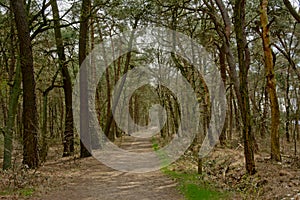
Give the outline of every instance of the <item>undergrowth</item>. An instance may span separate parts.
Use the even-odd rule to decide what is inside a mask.
[[[11,168],[7,170],[4,170],[0,169],[0,200],[3,196],[5,198],[12,199],[16,199],[23,197],[30,198],[36,191],[44,186],[50,185],[48,184],[52,182],[49,176],[43,175],[36,170],[29,169],[24,165],[17,163],[14,159],[14,161]]]

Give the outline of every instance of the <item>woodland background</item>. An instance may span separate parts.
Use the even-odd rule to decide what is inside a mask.
[[[142,0],[133,1],[125,0],[106,1],[102,0],[63,1],[57,0],[0,0],[0,9],[0,144],[3,181],[1,189],[18,187],[16,175],[23,169],[37,169],[55,157],[83,158],[90,156],[86,147],[81,144],[78,133],[75,129],[72,108],[72,91],[75,78],[84,59],[93,48],[102,41],[125,31],[151,26],[165,27],[183,33],[199,43],[211,54],[222,78],[226,89],[227,111],[225,123],[216,152],[206,159],[198,159],[197,155],[211,116],[208,92],[202,76],[182,57],[172,54],[170,62],[165,63],[163,54],[156,52],[156,58],[174,70],[174,74],[181,73],[191,84],[197,95],[202,114],[200,119],[203,130],[199,132],[193,144],[183,159],[194,164],[198,174],[206,174],[216,177],[229,177],[230,181],[222,179],[221,183],[236,189],[240,187],[242,177],[250,177],[246,185],[242,185],[242,192],[257,193],[253,191],[263,185],[274,184],[270,187],[283,187],[276,182],[292,184],[291,188],[297,188],[300,183],[299,177],[300,103],[300,59],[299,55],[300,27],[299,1],[279,0],[272,1],[264,0],[249,1],[245,0],[182,0],[178,1]],[[136,90],[131,99],[129,110],[136,124],[147,125],[149,119],[148,110],[154,104],[158,103],[164,106],[167,111],[167,122],[157,137],[153,139],[156,148],[160,148],[170,141],[178,129],[181,113],[176,97],[171,91],[161,85],[156,88],[146,85]],[[116,59],[106,71],[99,83],[95,96],[99,123],[109,139],[113,141],[123,138],[123,132],[117,127],[112,115],[111,97],[114,86],[122,75],[142,63],[150,63],[151,59],[135,52],[131,52]],[[290,179],[268,181],[269,177],[254,179],[258,175],[270,174],[263,170],[270,170],[279,177],[296,177],[295,183]],[[236,155],[242,168],[234,167],[231,161]],[[126,44],[121,44],[129,47],[131,40]]]

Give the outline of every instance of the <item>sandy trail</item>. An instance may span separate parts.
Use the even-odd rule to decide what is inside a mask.
[[[97,200],[172,200],[183,200],[184,198],[178,191],[176,188],[177,183],[163,174],[159,171],[144,173],[127,173],[114,170],[104,165],[95,159],[93,158],[88,158],[84,160],[84,169],[81,168],[80,176],[75,177],[69,177],[66,184],[52,191],[48,194],[44,194],[40,199],[47,200]],[[152,151],[152,146],[150,141],[146,139],[140,139],[129,136],[123,137],[121,147],[128,150],[133,150],[139,152]]]

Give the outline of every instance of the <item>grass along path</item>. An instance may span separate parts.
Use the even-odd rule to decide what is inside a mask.
[[[178,166],[178,162],[176,162],[172,164],[172,165],[162,169],[161,171],[165,174],[179,183],[177,187],[180,192],[184,195],[185,199],[190,200],[209,200],[226,199],[230,199],[229,194],[218,191],[213,187],[207,184],[207,182],[203,181],[201,175],[197,174],[196,170],[192,171],[191,170],[187,168],[182,171],[177,171],[174,169]],[[152,147],[155,151],[159,150],[160,146],[157,139],[154,136],[152,139]],[[182,163],[184,159],[180,159]]]

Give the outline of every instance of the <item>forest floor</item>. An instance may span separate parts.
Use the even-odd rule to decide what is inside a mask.
[[[247,175],[245,169],[243,144],[238,139],[232,140],[224,147],[217,145],[211,153],[202,161],[203,165],[203,172],[200,183],[212,185],[217,190],[224,192],[230,192],[225,199],[240,199],[287,200],[300,200],[300,161],[299,152],[295,154],[294,150],[296,145],[291,142],[287,143],[284,138],[281,141],[282,162],[276,162],[271,160],[269,151],[270,147],[268,142],[266,142],[267,138],[257,141],[259,152],[255,154],[255,161],[257,173],[251,176]],[[197,162],[189,152],[175,163],[174,165],[169,166],[170,170],[178,172],[197,171]],[[299,144],[297,144],[297,148],[299,149]]]
[[[183,195],[176,189],[177,183],[166,175],[159,171],[144,173],[128,173],[117,171],[106,166],[93,157],[82,159],[76,159],[60,158],[56,160],[51,160],[47,162],[34,173],[32,173],[32,180],[36,180],[40,184],[33,187],[34,191],[30,192],[30,188],[23,190],[19,194],[9,195],[0,195],[0,199],[30,199],[53,200],[134,200],[164,200],[168,199],[177,200],[184,200]],[[128,136],[123,137],[121,147],[128,148],[135,151],[153,151],[151,140],[139,139]]]
[[[244,164],[243,147],[241,143],[237,140],[233,140],[224,147],[216,146],[212,152],[203,161],[203,175],[197,175],[197,163],[191,152],[187,151],[178,161],[171,165],[166,169],[158,171],[146,173],[126,173],[114,170],[102,164],[94,158],[79,159],[75,157],[69,158],[62,158],[59,156],[62,149],[56,146],[52,147],[49,153],[48,160],[45,164],[35,171],[22,168],[17,168],[7,172],[0,171],[1,178],[0,183],[0,199],[25,199],[66,200],[70,199],[75,200],[92,200],[96,199],[107,200],[160,200],[183,200],[188,186],[194,184],[225,195],[217,198],[222,199],[300,199],[300,161],[299,157],[293,155],[293,143],[282,143],[282,162],[275,162],[271,161],[268,151],[269,147],[264,140],[258,141],[259,151],[255,156],[257,173],[252,176],[248,176],[245,172]],[[142,151],[148,150],[153,151],[153,141],[138,139],[128,136],[123,136],[121,147]],[[204,198],[195,197],[194,193],[190,199],[200,200]]]

